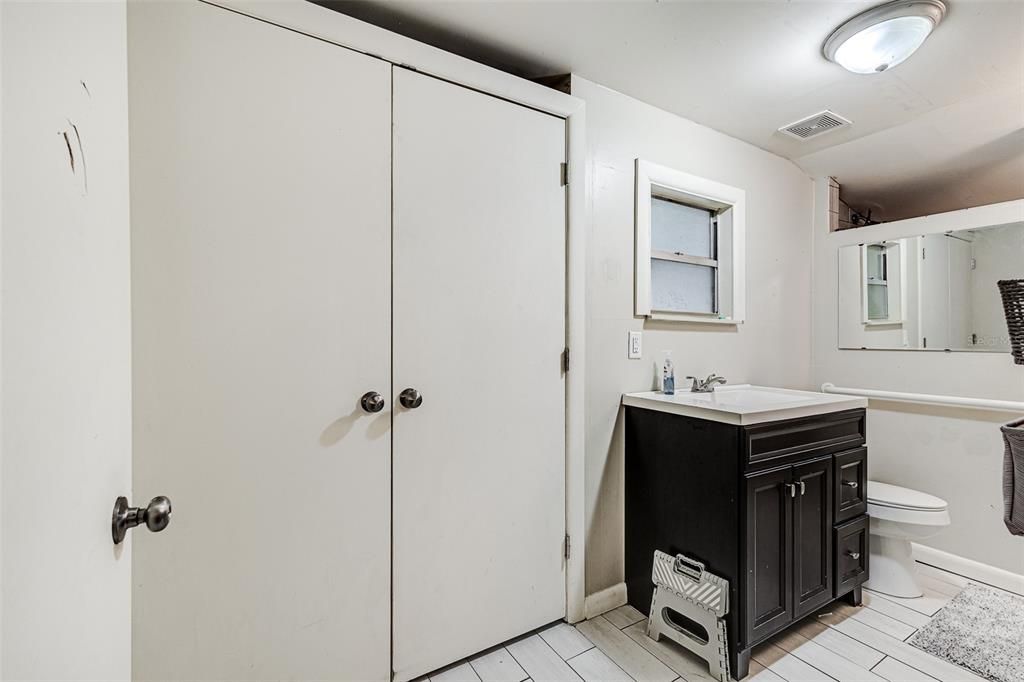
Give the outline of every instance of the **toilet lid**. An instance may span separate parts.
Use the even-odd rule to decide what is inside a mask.
[[[867,481],[867,501],[871,504],[902,509],[929,511],[942,511],[947,509],[947,502],[935,496],[920,491],[875,481]]]

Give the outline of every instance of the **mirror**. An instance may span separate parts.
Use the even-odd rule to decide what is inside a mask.
[[[839,248],[838,320],[840,349],[892,349],[987,352],[1010,352],[1010,343],[997,280],[1024,278],[1024,222],[850,245]]]

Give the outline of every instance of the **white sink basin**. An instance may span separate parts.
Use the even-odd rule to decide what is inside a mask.
[[[719,386],[713,393],[692,393],[687,389],[672,395],[666,395],[659,392],[649,392],[625,394],[622,400],[624,405],[655,410],[738,425],[753,424],[866,407],[868,402],[865,398],[777,388],[747,385]]]
[[[721,387],[711,393],[690,393],[689,398],[698,402],[741,407],[756,407],[772,405],[791,404],[813,401],[815,396],[794,395],[795,392],[763,387],[745,386]]]

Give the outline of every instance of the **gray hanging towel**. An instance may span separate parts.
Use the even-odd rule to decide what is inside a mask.
[[[1008,530],[1015,535],[1024,535],[1024,418],[1001,427],[1005,443],[1005,449],[1003,475],[1004,521]]]

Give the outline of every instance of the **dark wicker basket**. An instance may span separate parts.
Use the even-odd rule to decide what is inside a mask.
[[[998,285],[1000,290],[1008,328],[1012,355],[1015,363],[1024,366],[1024,279],[1014,279],[1012,280],[999,280]]]

